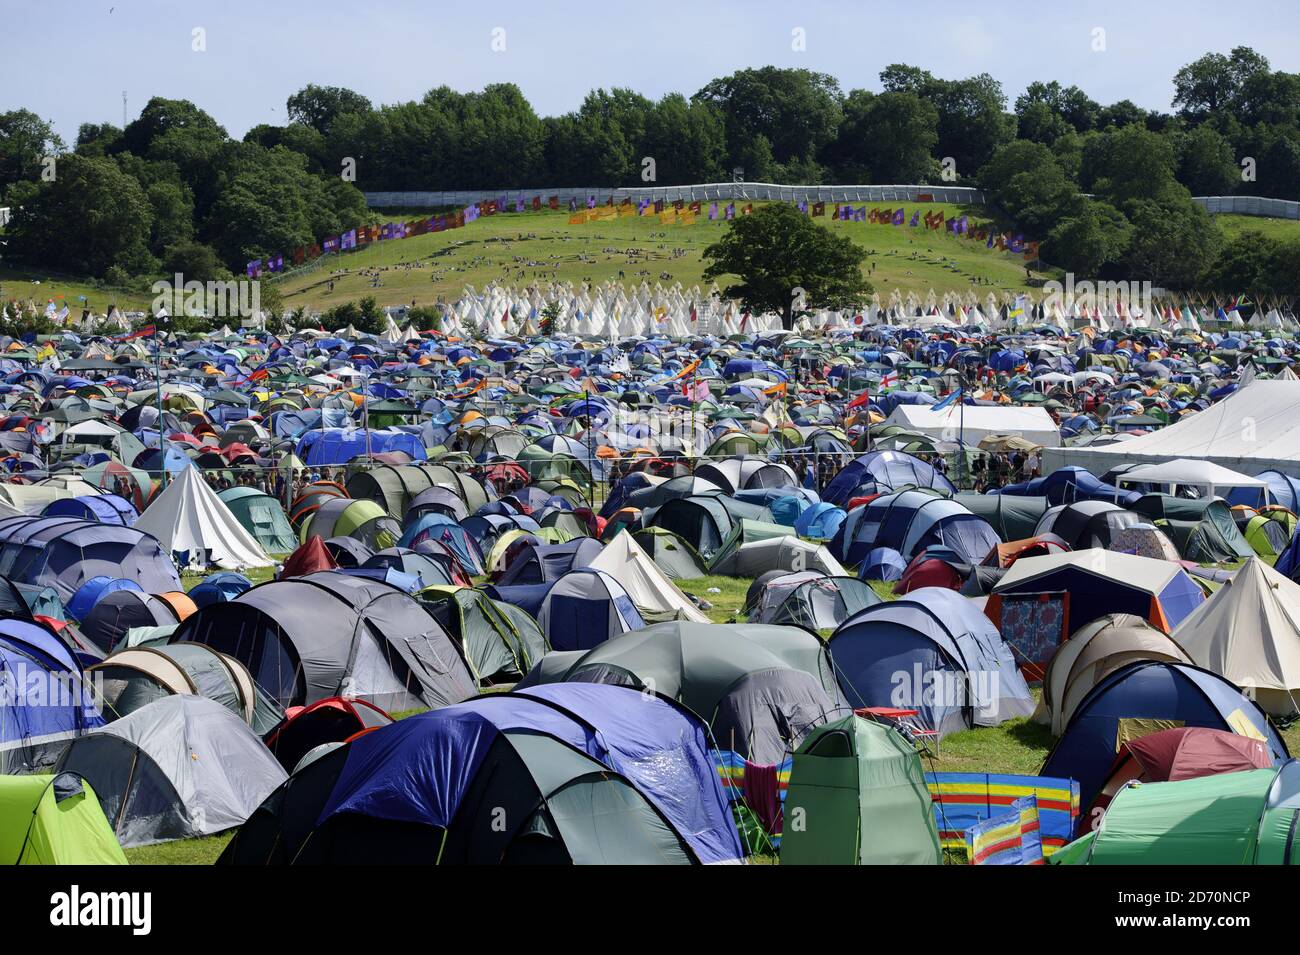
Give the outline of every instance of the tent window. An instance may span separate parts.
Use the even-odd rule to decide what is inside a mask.
[[[845,730],[834,730],[824,734],[809,748],[809,754],[820,757],[833,758],[849,757],[853,755],[853,746],[852,739]]]

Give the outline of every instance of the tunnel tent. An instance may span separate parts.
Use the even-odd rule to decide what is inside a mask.
[[[712,864],[740,862],[743,852],[710,751],[705,729],[698,719],[670,701],[617,687],[566,684],[488,695],[454,706],[415,716],[361,736],[311,763],[266,801],[227,846],[219,864],[325,863],[446,864],[490,863],[611,864]],[[410,800],[390,789],[389,780],[406,779]],[[502,827],[491,820],[502,817],[515,823]]]
[[[417,593],[417,598],[429,613],[457,643],[472,674],[479,684],[515,681],[523,677],[549,650],[545,635],[537,622],[526,611],[505,602],[493,600],[482,591],[467,588],[428,587]]]
[[[874,865],[942,864],[943,856],[931,798],[919,752],[893,727],[851,714],[810,731],[794,754],[784,805],[785,820],[805,819],[806,825],[784,827],[780,852],[782,865]]]
[[[130,580],[146,592],[156,593],[182,589],[175,564],[156,539],[139,528],[107,525],[67,518],[20,517],[0,520],[0,574],[19,584],[53,588],[65,603],[91,578],[102,576]]]
[[[273,566],[257,540],[240,523],[218,496],[194,468],[188,468],[154,498],[136,523],[136,529],[152,534],[167,552],[174,555],[181,566],[206,567],[214,565],[227,570]]]
[[[116,652],[87,670],[99,695],[100,712],[109,720],[122,718],[156,700],[170,695],[186,693],[203,696],[221,704],[243,720],[260,736],[270,731],[283,718],[283,710],[259,688],[244,665],[237,660],[201,644],[182,642],[128,648]]]
[[[1001,494],[981,494],[969,492],[955,494],[954,499],[974,514],[988,522],[1004,543],[1034,537],[1036,526],[1048,507],[1047,497]]]
[[[163,697],[126,716],[73,740],[60,758],[55,771],[77,773],[91,784],[123,848],[215,834],[241,825],[257,807],[286,777],[286,773],[246,723],[219,703],[201,696],[183,694]]]
[[[1262,769],[1224,773],[1167,782],[1135,783],[1118,790],[1097,827],[1056,853],[1050,862],[1061,865],[1291,865],[1297,862],[1296,821],[1300,816],[1300,762],[1288,759],[1280,765]]]
[[[825,545],[802,540],[792,535],[759,540],[744,544],[712,560],[709,565],[709,573],[743,577],[753,576],[767,569],[780,569],[790,572],[807,569],[815,570],[838,578],[849,574]]]
[[[382,507],[389,517],[401,521],[418,495],[438,485],[438,473],[424,464],[382,465],[359,471],[351,476],[346,483],[347,494],[354,499],[372,501]],[[459,485],[453,485],[453,490],[459,493]]]
[[[88,782],[74,772],[55,775],[0,775],[0,865],[126,865],[127,861],[93,789]]]
[[[218,497],[227,507],[239,523],[258,543],[266,553],[287,554],[295,550],[299,542],[282,508],[275,498],[253,487],[236,485],[218,493]]]
[[[244,663],[257,683],[282,706],[304,705],[329,696],[352,695],[391,711],[455,703],[474,694],[474,682],[451,639],[412,597],[382,582],[335,571],[327,571],[259,585],[230,602],[207,606],[186,620],[174,638],[205,644]]]

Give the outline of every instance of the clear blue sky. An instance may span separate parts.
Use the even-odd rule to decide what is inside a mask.
[[[26,106],[52,122],[70,144],[80,122],[122,121],[121,91],[127,90],[132,119],[153,94],[193,100],[238,137],[256,123],[284,123],[286,97],[308,83],[353,87],[376,103],[406,102],[443,83],[465,92],[493,82],[516,82],[542,116],[570,111],[591,87],[627,86],[654,98],[670,90],[691,94],[710,79],[741,68],[765,65],[800,66],[834,74],[844,88],[878,89],[879,69],[894,61],[917,65],[948,79],[988,71],[1002,82],[1011,101],[1035,78],[1077,85],[1103,104],[1126,98],[1146,108],[1169,110],[1175,70],[1204,53],[1247,44],[1268,57],[1274,68],[1300,72],[1300,17],[1294,0],[1225,3],[1136,0],[1074,4],[932,2],[725,2],[533,0],[529,2],[447,2],[443,0],[302,0],[290,3],[235,0],[0,0],[0,111]],[[206,53],[191,50],[193,28],[206,30]],[[506,51],[491,52],[492,30],[505,29]],[[1092,30],[1106,30],[1106,52],[1092,52]],[[791,50],[791,30],[805,30],[806,52]]]

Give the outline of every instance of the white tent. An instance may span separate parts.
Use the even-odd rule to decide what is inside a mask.
[[[606,572],[621,583],[638,609],[652,614],[679,613],[681,619],[708,624],[710,619],[684,595],[626,530],[621,530],[604,548],[600,554],[589,564],[590,568]]]
[[[1173,494],[1178,487],[1191,487],[1204,490],[1208,496],[1217,496],[1218,490],[1243,487],[1264,489],[1267,494],[1267,482],[1232,470],[1209,460],[1175,459],[1166,463],[1143,465],[1133,468],[1116,479],[1119,485],[1136,484],[1156,485],[1167,488]]]
[[[1300,586],[1255,557],[1249,559],[1231,578],[1180,624],[1173,636],[1197,664],[1216,673],[1255,696],[1261,707],[1272,714],[1287,715],[1300,711],[1300,603]]]
[[[1300,381],[1276,380],[1257,380],[1207,409],[1192,414],[1165,428],[1111,446],[1049,449],[1043,452],[1043,473],[1065,466],[1078,465],[1100,476],[1119,463],[1155,464],[1178,459],[1203,459],[1251,475],[1269,469],[1300,478],[1300,400]]]
[[[134,525],[136,529],[149,533],[159,541],[163,548],[184,565],[203,567],[214,565],[226,569],[272,566],[272,562],[254,538],[246,531],[227,507],[201,477],[193,466],[183,469],[160,495],[152,501]]]
[[[1046,410],[1040,407],[1018,406],[966,406],[961,408],[954,404],[938,411],[924,405],[898,405],[884,423],[920,432],[944,442],[962,442],[973,447],[987,436],[1018,434],[1045,448],[1054,448],[1062,442],[1059,429]]]

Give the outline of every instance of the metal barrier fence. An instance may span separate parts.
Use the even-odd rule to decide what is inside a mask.
[[[570,198],[585,202],[592,196],[602,203],[612,196],[619,203],[625,198],[632,200],[694,201],[723,200],[859,202],[921,201],[984,204],[984,194],[976,188],[938,185],[788,185],[745,181],[668,186],[626,187],[595,186],[577,187],[452,191],[376,191],[364,193],[368,205],[375,208],[432,208],[455,207],[502,198],[513,204],[521,200],[529,205],[536,196],[545,201],[554,195],[566,207]]]
[[[1290,219],[1300,219],[1300,202],[1280,199],[1243,196],[1219,196],[1215,197],[1196,197],[1192,200],[1204,207],[1208,212]]]

